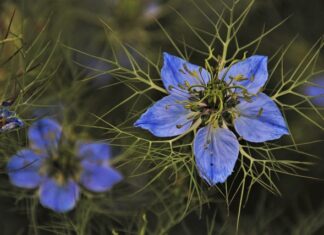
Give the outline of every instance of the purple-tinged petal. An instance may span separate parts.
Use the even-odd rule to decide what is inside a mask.
[[[252,98],[252,101],[248,102],[243,99],[241,99],[240,103],[236,107],[238,114],[234,121],[234,125],[237,132],[242,138],[248,141],[257,143],[259,142],[263,142],[280,138],[281,136],[289,133],[286,123],[279,109],[273,100],[262,92],[257,96]]]
[[[167,53],[163,53],[164,59],[164,63],[163,67],[161,71],[161,77],[166,90],[168,90],[170,94],[188,96],[188,90],[182,90],[179,86],[184,86],[187,81],[191,86],[196,85],[203,85],[208,83],[210,79],[210,74],[203,68],[199,66],[190,63],[178,57],[171,55]],[[198,87],[197,90],[202,89]]]
[[[118,171],[109,166],[107,162],[105,163],[107,164],[100,164],[87,160],[83,161],[82,162],[83,172],[82,170],[80,181],[83,186],[89,190],[95,192],[103,192],[108,190],[115,184],[121,181],[123,177],[122,176]]]
[[[230,83],[232,79],[239,76],[243,76],[244,80],[239,80],[237,81],[233,80],[232,85],[237,85],[245,87],[249,93],[253,94],[257,94],[267,81],[268,77],[267,62],[268,58],[265,56],[255,55],[232,65],[229,69],[226,68],[220,72],[219,78],[222,79],[225,75],[224,80],[228,83]],[[237,89],[238,93],[241,90]]]
[[[187,118],[190,116],[191,110],[184,108],[183,104],[178,102],[183,102],[184,98],[178,96],[170,95],[165,97],[158,101],[151,107],[136,121],[134,125],[150,131],[154,135],[158,137],[170,137],[179,135],[183,133],[191,127],[192,121]]]
[[[47,118],[44,118],[33,123],[29,129],[28,132],[28,136],[30,143],[31,148],[36,150],[40,150],[42,152],[46,152],[53,149],[57,149],[59,141],[61,137],[62,133],[62,128],[55,120]]]
[[[88,142],[79,142],[77,146],[77,155],[82,159],[87,159],[95,161],[106,160],[110,159],[111,155],[111,147],[107,144],[106,143],[92,142],[86,143]]]
[[[15,130],[19,128],[23,127],[24,124],[22,120],[16,117],[11,117],[5,120],[6,123],[4,125],[0,127],[0,132],[7,132]]]
[[[208,182],[208,184],[212,186],[218,183],[224,183],[231,174],[233,170],[238,157],[239,151],[239,144],[237,139],[233,132],[227,129],[223,128],[214,128],[210,126],[207,126],[200,129],[195,136],[193,148],[197,167],[199,173],[202,178]]]
[[[40,195],[40,201],[43,206],[52,210],[59,213],[64,213],[72,210],[75,206],[79,198],[80,193],[79,188],[75,181],[71,180],[71,179],[63,184],[58,183],[55,179],[48,178],[41,184],[39,193]]]
[[[34,152],[28,149],[20,150],[16,155],[12,156],[7,165],[7,169],[10,180],[13,185],[24,188],[31,189],[38,187],[42,179],[41,175],[39,174],[39,170],[42,164],[42,160],[40,156],[35,154]]]
[[[16,115],[14,112],[10,111],[6,108],[0,108],[0,119],[3,120],[4,120],[8,118],[12,117]]]

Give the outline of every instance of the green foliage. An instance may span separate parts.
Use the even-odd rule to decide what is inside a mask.
[[[197,126],[177,137],[169,139],[156,138],[145,131],[132,127],[135,120],[152,104],[167,93],[160,80],[161,51],[171,51],[184,58],[211,69],[218,65],[222,68],[254,54],[264,54],[271,37],[290,19],[285,19],[271,27],[264,27],[258,36],[248,21],[253,17],[253,7],[259,6],[260,1],[188,1],[184,7],[180,0],[161,4],[159,12],[151,18],[145,15],[145,4],[134,1],[103,1],[102,9],[108,9],[110,14],[102,10],[95,13],[87,9],[92,4],[85,1],[76,6],[76,1],[38,1],[40,5],[32,6],[25,1],[15,5],[10,0],[0,5],[2,12],[0,22],[6,26],[0,39],[0,96],[2,100],[18,97],[12,107],[26,123],[26,128],[0,136],[0,169],[3,174],[0,178],[0,210],[8,211],[8,218],[0,227],[6,226],[3,234],[196,234],[283,234],[314,234],[323,227],[322,209],[309,212],[305,222],[298,218],[285,227],[276,229],[274,233],[269,233],[269,225],[284,224],[280,218],[284,213],[280,207],[267,205],[268,193],[285,196],[280,190],[286,186],[279,185],[279,179],[290,176],[314,179],[318,176],[307,171],[317,161],[319,154],[312,152],[313,146],[318,146],[323,142],[320,135],[310,136],[301,133],[300,128],[310,127],[322,134],[323,128],[323,108],[313,104],[310,97],[303,94],[303,88],[311,83],[312,78],[324,72],[320,66],[323,61],[322,51],[324,43],[322,37],[302,56],[298,55],[299,62],[292,65],[285,62],[294,54],[298,38],[275,46],[276,51],[270,50],[270,78],[265,91],[281,107],[292,134],[278,141],[255,145],[242,141],[239,159],[233,174],[226,183],[211,188],[198,176],[192,151],[192,142]],[[125,180],[105,194],[84,193],[76,209],[69,214],[55,214],[38,205],[37,192],[18,189],[11,186],[5,174],[5,164],[16,151],[27,146],[26,130],[31,123],[41,116],[53,116],[63,124],[67,136],[73,140],[84,139],[105,140],[114,147],[116,153],[111,163],[123,173]],[[251,198],[258,206],[252,213],[244,214],[243,208],[251,205]]]

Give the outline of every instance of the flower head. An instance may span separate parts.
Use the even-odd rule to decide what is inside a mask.
[[[93,192],[103,192],[108,190],[122,179],[122,175],[109,165],[109,159],[111,155],[111,150],[109,145],[103,143],[91,142],[80,142],[76,144],[76,148],[72,149],[62,138],[62,127],[55,121],[51,119],[45,118],[36,122],[29,128],[28,135],[30,143],[30,148],[21,150],[8,161],[7,168],[11,183],[19,187],[30,189],[40,188],[38,191],[41,204],[45,207],[49,208],[57,212],[66,212],[74,208],[79,198],[81,187]]]
[[[21,128],[24,124],[22,120],[19,118],[17,116],[15,112],[9,110],[8,108],[10,105],[10,103],[6,101],[3,101],[0,107],[0,133],[7,132]]]
[[[187,133],[193,128],[200,127],[193,142],[193,150],[199,174],[211,185],[224,182],[232,172],[239,153],[239,142],[233,131],[235,130],[239,136],[248,141],[256,143],[277,139],[283,135],[289,133],[285,122],[279,109],[273,100],[261,91],[268,78],[267,63],[267,57],[256,55],[236,63],[219,71],[215,70],[210,72],[203,68],[189,63],[183,59],[164,53],[164,64],[161,72],[162,82],[170,94],[157,102],[151,107],[136,121],[134,125],[148,130],[157,137],[171,137]]]

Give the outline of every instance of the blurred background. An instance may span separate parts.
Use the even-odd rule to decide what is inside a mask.
[[[80,128],[79,124],[89,125],[97,120],[91,113],[101,115],[129,96],[129,90],[120,85],[109,87],[114,78],[108,71],[114,68],[104,60],[116,59],[125,69],[132,66],[121,45],[127,45],[156,62],[162,51],[178,54],[165,32],[181,47],[184,43],[199,50],[202,45],[178,14],[179,13],[193,26],[203,30],[213,32],[212,26],[205,16],[218,20],[209,8],[222,9],[222,1],[207,1],[210,5],[195,1],[199,8],[186,0],[3,0],[0,3],[0,96],[3,100],[15,96],[22,86],[26,88],[14,108],[28,125],[38,116],[53,115],[82,136],[94,138],[109,138],[104,130]],[[204,205],[202,213],[193,207],[183,218],[177,218],[179,211],[186,209],[182,194],[186,189],[186,185],[176,185],[178,191],[173,191],[158,200],[154,191],[146,192],[130,198],[125,196],[132,193],[131,184],[135,191],[141,183],[151,180],[144,177],[121,185],[110,195],[108,201],[92,200],[84,202],[73,216],[59,216],[34,205],[31,192],[22,193],[9,184],[7,174],[0,174],[0,235],[33,234],[235,234],[236,229],[237,209],[226,210],[214,204]],[[324,234],[324,155],[323,145],[324,137],[323,130],[295,113],[287,111],[286,116],[292,130],[296,143],[312,143],[300,146],[300,150],[319,157],[311,160],[315,163],[302,173],[310,178],[280,175],[273,177],[282,195],[274,195],[259,186],[254,187],[242,211],[238,234]],[[238,41],[244,43],[258,37],[264,27],[269,28],[285,20],[283,24],[268,35],[259,46],[256,53],[271,56],[281,47],[285,48],[295,38],[284,59],[285,72],[291,72],[324,34],[323,20],[324,0],[256,0],[238,36]],[[23,131],[1,136],[0,169],[4,173],[7,159],[26,143]],[[315,83],[323,86],[324,73],[309,78],[309,83],[299,87],[298,92],[308,95],[323,95],[323,88],[313,89]],[[126,105],[109,114],[109,122],[117,124],[124,121],[131,107]],[[306,114],[323,127],[323,96],[311,101],[321,115],[310,112]],[[197,64],[201,64],[202,55],[188,48],[190,59]],[[131,49],[131,55],[141,66],[147,63],[139,53]],[[287,151],[278,154],[284,158],[303,158],[300,154]],[[324,69],[324,54],[320,51],[317,61],[317,70]],[[280,80],[273,75],[269,84],[269,93]],[[154,188],[169,187],[166,176]],[[242,12],[248,1],[242,1],[237,10]],[[152,99],[157,100],[162,94],[151,92]],[[141,109],[145,108],[150,103],[142,101]],[[131,170],[119,165],[125,174]],[[121,154],[122,148],[116,148],[116,154]],[[88,207],[97,208],[89,212]],[[233,1],[223,0],[229,4]],[[106,209],[105,202],[110,203]]]

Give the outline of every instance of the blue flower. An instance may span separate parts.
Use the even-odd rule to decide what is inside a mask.
[[[311,82],[313,83],[309,86],[305,87],[305,94],[309,96],[310,96],[311,100],[315,105],[320,106],[324,106],[324,76],[318,76],[320,77],[315,77]]]
[[[236,63],[227,68],[210,73],[204,68],[191,64],[180,58],[164,53],[164,64],[161,72],[162,82],[170,94],[157,102],[151,107],[136,121],[134,125],[145,129],[158,137],[171,137],[185,134],[199,127],[193,143],[193,150],[198,171],[201,177],[211,185],[224,182],[232,172],[239,154],[239,144],[237,136],[231,131],[235,129],[238,135],[245,140],[256,143],[277,139],[284,135],[289,133],[284,119],[279,109],[273,100],[261,91],[268,78],[267,63],[267,57],[256,55]]]
[[[0,108],[0,133],[8,132],[14,130],[21,128],[24,124],[22,120],[19,118],[17,116],[15,112],[9,111],[7,107],[3,106],[1,107]]]
[[[80,188],[82,187],[93,192],[103,192],[110,189],[113,185],[121,181],[122,175],[108,164],[111,156],[111,150],[109,145],[103,143],[91,142],[78,142],[75,149],[71,148],[62,137],[62,127],[55,121],[51,119],[45,118],[36,122],[29,128],[28,135],[30,143],[30,148],[21,150],[8,161],[7,168],[11,183],[16,186],[28,189],[32,189],[39,188],[38,192],[41,204],[45,207],[61,213],[69,211],[74,208],[80,196]]]

